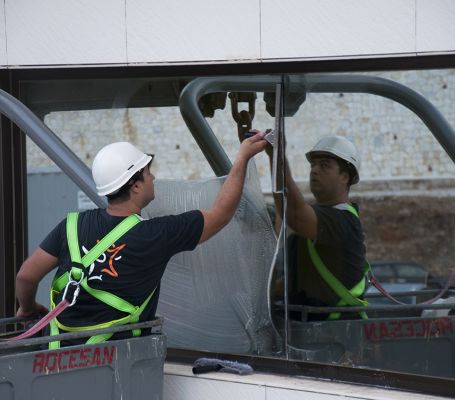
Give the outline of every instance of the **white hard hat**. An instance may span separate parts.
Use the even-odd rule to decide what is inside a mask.
[[[140,151],[134,146],[127,142],[115,142],[104,147],[96,154],[92,167],[92,175],[96,185],[97,192],[101,196],[115,193],[119,189],[129,181],[135,173],[145,167],[152,159],[152,157]]]
[[[359,182],[360,159],[356,148],[353,143],[344,137],[340,136],[331,136],[320,139],[313,149],[306,153],[307,161],[311,161],[312,156],[316,154],[325,154],[332,155],[345,161],[353,167],[355,171],[352,181],[352,185]]]

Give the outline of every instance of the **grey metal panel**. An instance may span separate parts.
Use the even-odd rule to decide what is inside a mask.
[[[150,78],[87,79],[77,80],[65,79],[38,81],[24,81],[21,86],[23,102],[36,114],[42,119],[48,112],[99,109],[150,107],[164,107],[177,106],[181,90],[192,78],[188,77],[170,78]]]
[[[0,380],[0,399],[36,399],[89,400],[94,399],[119,400],[162,399],[163,385],[163,369],[166,352],[166,339],[164,335],[158,334],[144,337],[114,341],[93,345],[84,345],[67,347],[56,350],[28,351],[8,355],[0,356],[0,369],[2,373]]]
[[[29,173],[27,177],[28,203],[29,229],[29,252],[36,248],[42,240],[56,224],[66,217],[67,212],[77,209],[77,196],[78,188],[65,174],[60,171],[49,173]]]
[[[419,316],[395,318],[371,318],[367,320],[350,320],[307,322],[291,321],[289,349],[291,359],[327,363],[336,363],[341,365],[363,367],[385,370],[393,370],[415,374],[453,378],[455,374],[455,338],[454,334],[455,324],[455,317],[439,318],[422,318]]]
[[[39,245],[47,235],[66,215],[70,211],[76,210],[78,206],[77,201],[77,197],[78,187],[62,171],[57,171],[50,173],[29,173],[27,177],[28,203],[28,254],[31,254]],[[40,283],[37,295],[37,301],[42,304],[49,306],[49,288],[55,271],[51,271]]]

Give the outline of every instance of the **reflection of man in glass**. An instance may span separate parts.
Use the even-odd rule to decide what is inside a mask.
[[[287,224],[296,233],[290,237],[290,304],[302,304],[315,306],[362,305],[361,297],[365,289],[364,267],[365,263],[365,251],[363,230],[358,215],[357,206],[349,201],[350,186],[359,182],[359,169],[360,163],[355,146],[344,137],[334,136],[322,138],[306,156],[311,165],[310,178],[310,188],[316,200],[316,204],[311,205],[306,202],[293,179],[289,167],[286,161],[287,213]],[[337,319],[340,314],[309,314],[309,319]],[[278,211],[282,208],[277,204]]]

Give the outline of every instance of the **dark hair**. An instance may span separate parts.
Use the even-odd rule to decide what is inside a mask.
[[[135,182],[140,181],[144,181],[144,177],[143,173],[145,168],[142,168],[133,175],[128,182],[124,185],[117,191],[111,194],[106,195],[109,201],[119,200],[124,201],[128,200],[130,197],[130,191],[129,193],[130,188]]]

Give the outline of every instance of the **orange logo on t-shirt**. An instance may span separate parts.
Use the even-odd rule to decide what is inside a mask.
[[[107,249],[108,254],[109,253],[113,253],[109,258],[109,269],[105,268],[102,269],[101,272],[105,272],[111,276],[116,278],[117,276],[118,278],[118,273],[116,270],[114,264],[113,266],[113,261],[122,258],[120,257],[116,258],[116,256],[126,245],[127,244],[123,244],[117,247],[113,246],[115,245],[113,243],[112,248]]]
[[[117,254],[127,245],[123,244],[116,247],[114,243],[111,248],[107,249],[105,253],[101,254],[89,267],[88,280],[102,280],[102,274],[98,275],[94,275],[95,263],[101,264],[105,264],[109,254],[108,264],[109,268],[104,268],[99,272],[104,272],[116,279],[119,275],[114,265],[114,261],[121,260],[122,256]],[[88,250],[82,245],[82,249],[85,254],[88,254]],[[96,241],[99,242],[99,240]]]

